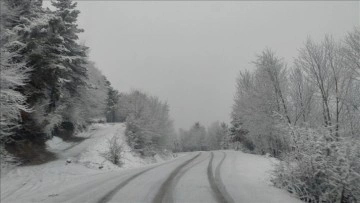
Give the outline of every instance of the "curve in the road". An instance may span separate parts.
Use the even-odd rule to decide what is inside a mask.
[[[133,180],[142,174],[143,174],[153,169],[161,166],[172,162],[177,160],[178,159],[174,159],[174,160],[157,165],[139,172],[131,176],[127,179],[118,185],[113,189],[109,192],[107,193],[98,200],[97,203],[105,203],[110,201],[111,199],[117,192],[131,181]],[[199,153],[196,157],[200,155]],[[193,159],[192,157],[191,160]]]
[[[207,170],[208,178],[211,188],[213,192],[214,196],[219,203],[231,203],[235,202],[233,200],[226,190],[224,185],[221,180],[220,173],[221,166],[226,157],[226,153],[223,152],[224,156],[223,157],[217,166],[215,170],[215,177],[214,177],[212,164],[214,155],[212,151],[211,154],[211,155]]]
[[[116,186],[113,190],[110,191],[97,201],[97,203],[104,203],[109,202],[116,193],[122,188],[134,179],[143,174],[153,169],[161,166],[172,162],[176,160],[176,159],[173,160],[169,162],[166,162],[144,170],[137,173],[131,176],[120,184]],[[200,154],[199,152],[199,154],[192,158],[190,160],[192,160],[199,156]],[[189,160],[187,161],[186,162],[190,161]]]
[[[130,177],[117,186],[112,190],[103,196],[97,203],[105,203],[109,201],[117,192],[131,181],[142,174],[159,166],[155,166],[142,171]]]
[[[159,203],[163,202],[166,195],[167,194],[170,192],[172,187],[171,186],[173,183],[175,178],[180,171],[182,169],[187,165],[200,156],[201,152],[197,154],[197,155],[190,159],[186,161],[174,169],[165,181],[161,186],[158,192],[153,199],[152,203]],[[171,200],[167,200],[168,203]]]

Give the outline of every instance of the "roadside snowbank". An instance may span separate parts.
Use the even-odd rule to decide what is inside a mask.
[[[272,173],[274,166],[278,161],[277,159],[265,156],[244,153],[239,151],[227,151],[227,157],[224,162],[221,171],[222,180],[227,183],[226,188],[233,198],[237,200],[236,202],[259,203],[259,202],[276,203],[285,203],[289,202],[294,203],[301,203],[301,201],[293,197],[286,191],[274,187],[271,181]],[[217,152],[217,156],[221,156],[221,154]]]

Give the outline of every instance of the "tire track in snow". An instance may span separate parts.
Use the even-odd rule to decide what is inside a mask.
[[[172,202],[171,192],[173,187],[179,179],[185,172],[191,168],[191,167],[184,171],[180,173],[179,173],[181,169],[182,169],[189,164],[194,160],[201,155],[201,152],[197,154],[197,155],[181,164],[181,165],[177,167],[173,170],[165,181],[161,186],[157,193],[153,199],[152,202],[155,203],[168,202]],[[201,162],[201,161],[197,163],[197,164]],[[192,165],[195,166],[196,164]]]
[[[210,155],[206,157],[206,158],[196,162],[196,163],[191,164],[186,167],[177,174],[169,189],[168,189],[169,191],[165,197],[164,196],[163,202],[169,203],[167,202],[173,202],[173,191],[179,181],[184,174],[189,170],[208,159]]]
[[[218,186],[220,191],[226,199],[228,203],[234,203],[234,201],[227,191],[226,188],[221,179],[220,170],[221,172],[221,167],[223,163],[226,158],[227,154],[224,152],[222,152],[224,156],[217,166],[215,170],[215,181],[217,185]]]
[[[174,159],[174,160],[160,164],[144,170],[135,174],[131,176],[120,184],[116,186],[113,190],[110,191],[98,200],[97,203],[105,203],[111,200],[114,195],[122,188],[125,186],[134,179],[143,174],[155,168],[159,167],[163,165],[168,164],[177,160],[178,159]],[[185,163],[191,161],[200,155],[202,153],[199,153],[194,157],[184,162]],[[183,163],[182,165],[184,165]]]
[[[219,203],[234,203],[234,201],[231,196],[227,192],[225,187],[221,180],[220,173],[221,166],[226,157],[226,153],[224,151],[223,154],[224,155],[223,157],[217,166],[215,170],[215,177],[214,177],[212,164],[214,155],[212,151],[207,171],[209,183],[214,195],[214,196]]]

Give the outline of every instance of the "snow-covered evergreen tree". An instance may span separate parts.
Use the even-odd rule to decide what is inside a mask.
[[[27,101],[34,110],[31,114],[23,114],[24,123],[23,128],[26,135],[52,134],[53,130],[64,122],[71,122],[66,112],[72,104],[69,100],[78,94],[78,87],[85,84],[86,76],[86,48],[77,42],[78,37],[77,34],[83,31],[77,28],[76,21],[79,11],[75,9],[76,4],[71,1],[54,1],[53,4],[56,10],[52,11],[41,7],[41,1],[24,1],[21,7],[22,11],[17,22],[15,22],[13,28],[20,37],[19,42],[23,47],[16,47],[20,56],[16,60],[23,63],[32,69],[29,82],[21,88],[21,92],[28,96]]]
[[[107,85],[108,87],[107,91],[106,110],[106,118],[107,122],[114,122],[118,121],[117,116],[117,109],[119,102],[119,92],[112,87],[111,86],[109,81],[107,81]]]
[[[21,116],[21,112],[29,112],[30,109],[26,103],[26,97],[22,93],[18,91],[18,87],[24,86],[28,79],[28,73],[29,69],[26,68],[25,64],[21,62],[17,62],[14,58],[18,57],[17,49],[13,49],[16,43],[19,47],[23,47],[23,44],[17,41],[19,37],[12,29],[12,22],[15,21],[20,10],[15,6],[11,6],[9,1],[0,1],[1,12],[0,13],[1,17],[0,28],[1,32],[0,37],[0,113],[0,140],[6,142],[9,138],[20,126]]]

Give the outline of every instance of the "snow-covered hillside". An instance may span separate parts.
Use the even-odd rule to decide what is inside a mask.
[[[46,192],[49,185],[61,185],[65,187],[75,183],[79,184],[84,179],[113,171],[130,170],[129,169],[163,161],[172,157],[161,157],[158,155],[153,158],[149,158],[145,159],[132,152],[126,142],[124,133],[125,129],[125,124],[121,123],[115,123],[111,124],[93,124],[85,131],[75,136],[85,138],[82,142],[64,142],[61,138],[56,137],[46,142],[49,151],[53,152],[57,155],[58,159],[54,161],[40,165],[17,167],[9,171],[2,170],[1,181],[1,199],[11,196],[17,198],[35,191],[38,192]],[[102,154],[108,150],[108,141],[115,136],[123,147],[122,160],[123,163],[121,167],[113,164],[104,158]]]
[[[83,142],[77,143],[71,143],[63,142],[59,137],[55,137],[47,142],[48,148],[50,151],[54,152],[63,159],[69,160],[73,163],[82,165],[93,169],[97,169],[101,166],[102,170],[116,170],[120,169],[138,167],[147,164],[161,161],[163,160],[160,156],[155,156],[154,159],[143,159],[132,152],[130,147],[127,144],[125,138],[125,123],[114,123],[110,124],[94,124],[86,131],[75,136],[86,138]],[[120,168],[104,158],[103,154],[109,150],[109,142],[114,137],[118,138],[119,143],[123,149],[122,158],[121,160],[123,163]]]

